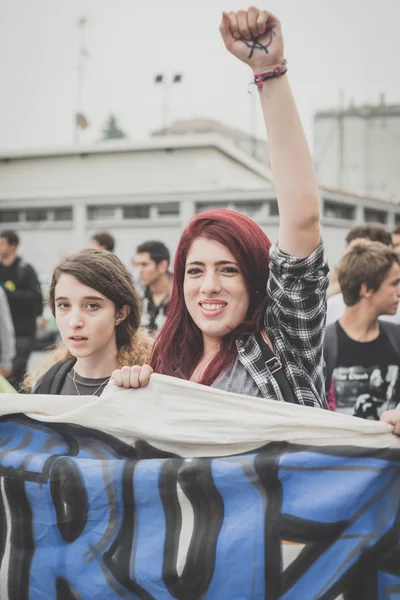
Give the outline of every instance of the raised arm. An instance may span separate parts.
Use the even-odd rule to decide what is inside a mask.
[[[255,87],[255,93],[259,93],[266,126],[270,158],[280,215],[279,245],[281,250],[300,258],[309,256],[318,246],[321,238],[319,218],[319,202],[318,189],[311,157],[305,136],[286,74],[263,81],[260,92]],[[280,22],[273,14],[251,7],[246,11],[224,13],[220,27],[221,35],[228,50],[239,59],[248,64],[255,74],[268,73],[284,63],[284,46]]]

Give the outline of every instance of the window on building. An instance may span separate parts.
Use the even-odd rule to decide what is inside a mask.
[[[112,205],[105,205],[101,206],[91,206],[87,207],[87,217],[89,221],[104,220],[111,219],[112,221],[115,217],[116,211],[116,206]]]
[[[262,202],[254,202],[248,201],[250,202],[234,202],[234,209],[239,212],[251,218],[254,218],[258,216],[262,209]]]
[[[217,209],[225,209],[229,207],[229,203],[227,202],[203,202],[199,203],[196,203],[196,213],[200,213],[208,210]]]
[[[54,209],[54,221],[72,221],[73,216],[72,213],[72,207],[62,207]]]
[[[329,218],[341,219],[346,220],[351,220],[355,219],[355,206],[350,205],[348,204],[325,200],[323,206],[323,216]]]
[[[272,216],[279,216],[279,213],[278,204],[276,200],[273,200],[269,202],[269,215]]]
[[[0,211],[0,223],[14,223],[19,222],[20,218],[20,211],[16,210],[4,210]]]
[[[150,205],[129,205],[123,207],[123,219],[150,219]]]
[[[387,224],[388,214],[386,211],[383,211],[375,209],[365,208],[364,211],[364,218],[365,222],[369,222]]]
[[[180,212],[180,204],[178,203],[166,203],[164,204],[160,204],[156,205],[157,209],[158,216],[161,217],[174,217],[179,216]]]
[[[25,210],[25,218],[27,222],[43,222],[48,220],[48,210],[46,209],[29,209]]]
[[[395,224],[399,224],[400,222],[400,214],[397,214],[396,212],[395,217]]]

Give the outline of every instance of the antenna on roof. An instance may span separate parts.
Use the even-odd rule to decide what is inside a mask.
[[[77,23],[79,38],[79,51],[78,74],[77,101],[74,125],[74,142],[78,146],[80,129],[86,129],[89,124],[85,116],[82,111],[83,97],[84,73],[85,61],[89,56],[86,46],[86,37],[85,28],[88,21],[87,17],[81,17]]]

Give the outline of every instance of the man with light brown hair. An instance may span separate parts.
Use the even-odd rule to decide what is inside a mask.
[[[369,223],[365,224],[357,224],[350,228],[345,239],[347,247],[356,239],[365,239],[382,243],[390,247],[392,246],[392,237],[390,233],[383,224],[377,223]],[[326,325],[333,323],[342,317],[346,306],[341,292],[339,283],[337,280],[337,266],[331,270],[331,286],[327,303],[327,308]],[[400,310],[393,315],[384,315],[380,318],[400,325]]]
[[[350,244],[338,266],[338,278],[346,306],[343,316],[337,321],[326,328],[324,351],[326,363],[326,390],[330,406],[338,411],[369,419],[378,419],[383,411],[396,407],[400,400],[400,327],[392,323],[377,320],[381,315],[396,314],[400,298],[400,258],[392,248],[381,243],[363,239],[357,239]]]

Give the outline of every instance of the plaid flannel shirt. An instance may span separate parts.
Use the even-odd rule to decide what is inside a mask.
[[[324,383],[325,375],[325,365],[323,357],[323,339],[326,316],[326,295],[329,269],[324,257],[324,247],[322,241],[317,249],[307,258],[299,258],[283,253],[276,244],[270,250],[270,272],[267,287],[268,304],[264,321],[266,330],[272,343],[276,355],[280,360],[288,382],[298,404],[317,407],[326,407]],[[265,398],[283,400],[278,384],[264,360],[254,334],[241,336],[236,342],[239,360],[252,377]]]

